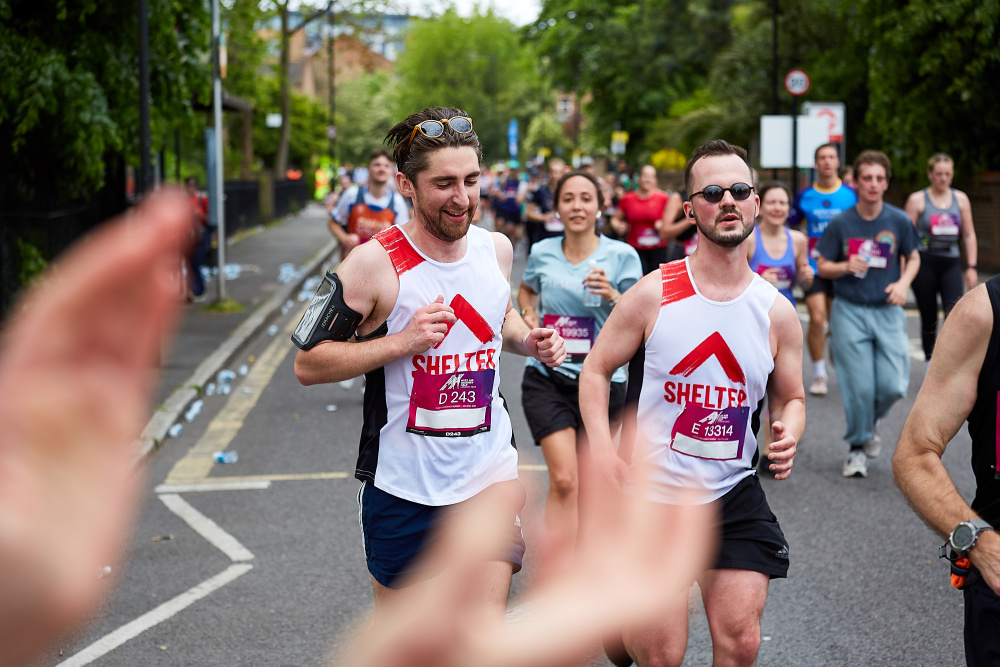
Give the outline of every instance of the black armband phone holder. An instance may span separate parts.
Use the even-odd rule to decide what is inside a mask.
[[[343,299],[343,284],[335,273],[327,271],[323,280],[316,291],[291,337],[293,343],[302,350],[310,349],[320,342],[328,340],[339,341],[347,341],[355,334],[357,327],[363,318],[361,314],[349,307]]]

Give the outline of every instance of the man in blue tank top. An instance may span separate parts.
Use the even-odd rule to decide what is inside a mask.
[[[470,118],[459,109],[434,108],[415,113],[391,129],[387,137],[400,172],[395,176],[401,194],[413,200],[413,217],[405,224],[384,229],[369,242],[357,246],[337,270],[343,302],[336,312],[357,326],[297,352],[295,374],[304,385],[337,382],[366,373],[365,416],[356,476],[364,482],[358,497],[365,548],[377,612],[400,601],[404,587],[439,573],[420,568],[418,554],[435,543],[434,528],[448,507],[488,494],[502,499],[510,510],[505,527],[512,533],[506,549],[484,564],[475,595],[486,613],[502,618],[513,572],[519,571],[524,548],[517,516],[525,496],[518,481],[509,416],[499,394],[499,358],[501,350],[533,357],[550,367],[558,366],[566,356],[562,339],[554,329],[528,329],[511,301],[509,281],[513,258],[513,246],[505,236],[470,226],[479,204],[481,148]]]
[[[997,471],[1000,436],[997,409],[1000,398],[1000,276],[972,290],[958,302],[943,326],[925,379],[903,430],[893,461],[896,482],[918,515],[938,534],[949,539],[939,554],[954,561],[960,577],[952,584],[963,589],[965,606],[965,640],[966,662],[970,667],[994,666],[1000,653],[1000,595],[1000,538],[992,527],[1000,525],[1000,482]],[[978,486],[971,506],[961,497],[941,460],[948,445],[967,419],[972,440],[972,465]]]
[[[809,262],[815,274],[817,270],[817,259],[816,246],[830,221],[838,214],[857,204],[857,195],[838,178],[840,162],[837,146],[825,143],[815,150],[815,165],[818,178],[811,186],[797,193],[789,219],[789,224],[795,226],[804,221],[809,244]],[[809,324],[807,342],[813,364],[813,381],[809,388],[811,395],[826,396],[828,376],[825,361],[826,329],[833,296],[833,288],[831,282],[817,275],[812,284],[805,292],[805,299],[809,314]]]

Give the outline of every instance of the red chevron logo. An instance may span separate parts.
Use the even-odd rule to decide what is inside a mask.
[[[708,337],[678,363],[669,373],[688,377],[711,357],[716,357],[727,376],[731,381],[746,385],[746,377],[739,363],[729,347],[719,332],[715,332]]]

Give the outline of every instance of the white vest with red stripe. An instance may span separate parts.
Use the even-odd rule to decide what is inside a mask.
[[[417,503],[434,506],[448,505],[466,500],[492,484],[517,478],[517,453],[513,445],[511,422],[499,390],[500,376],[501,331],[510,299],[510,286],[498,263],[492,234],[476,227],[469,227],[465,257],[454,263],[441,263],[422,255],[400,227],[391,227],[373,237],[386,249],[399,277],[399,294],[387,321],[388,335],[399,333],[409,325],[416,311],[443,296],[458,318],[441,343],[423,353],[401,358],[383,367],[384,388],[370,376],[366,389],[365,430],[357,475],[389,494]],[[384,403],[371,408],[382,396],[368,396],[369,390],[384,394]]]
[[[755,473],[756,437],[751,426],[752,416],[764,397],[769,376],[774,367],[769,340],[770,321],[769,312],[779,292],[757,274],[740,297],[724,302],[710,301],[696,289],[686,259],[661,265],[662,295],[659,314],[645,346],[645,360],[638,406],[639,454],[649,462],[652,475],[652,497],[661,502],[677,502],[686,496],[679,489],[695,490],[694,502],[710,502],[726,494],[742,479]]]

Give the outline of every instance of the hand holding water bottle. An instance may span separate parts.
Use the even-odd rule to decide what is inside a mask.
[[[584,306],[596,308],[602,306],[605,301],[611,302],[613,306],[620,295],[610,282],[603,269],[598,266],[596,260],[590,260],[588,264],[589,272],[584,281],[584,295],[583,302]]]

